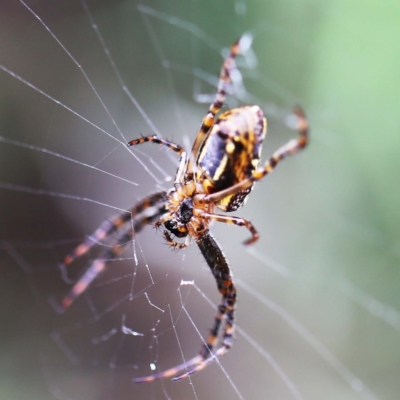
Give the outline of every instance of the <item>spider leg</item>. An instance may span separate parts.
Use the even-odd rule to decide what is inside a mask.
[[[185,167],[187,160],[187,154],[180,145],[174,143],[159,137],[155,135],[148,136],[143,136],[140,138],[132,140],[126,144],[129,147],[142,144],[148,142],[159,144],[168,148],[180,155],[179,166],[175,178],[174,185],[178,187],[181,183],[183,178]]]
[[[235,194],[252,186],[254,182],[262,179],[266,175],[272,172],[276,167],[286,156],[295,154],[306,146],[309,140],[308,133],[309,128],[307,119],[303,111],[300,107],[296,107],[293,112],[292,116],[297,118],[297,128],[299,132],[299,138],[291,140],[273,153],[269,160],[265,163],[263,168],[258,169],[252,172],[252,175],[231,187],[209,195],[204,198],[204,201],[214,203],[229,195]]]
[[[217,314],[215,318],[213,326],[206,341],[203,345],[198,355],[184,363],[165,371],[148,376],[135,378],[133,382],[150,382],[159,379],[170,377],[174,377],[173,380],[179,380],[184,378],[193,373],[203,369],[218,357],[226,353],[232,345],[234,329],[234,317],[236,297],[236,290],[233,281],[232,275],[227,261],[221,249],[208,231],[196,240],[201,251],[216,280],[219,292],[222,294],[222,301],[218,308]],[[220,348],[214,354],[213,350],[217,343],[218,339],[218,334],[223,320],[225,320],[225,325],[222,337],[222,343]]]
[[[152,135],[148,136],[143,136],[137,139],[132,140],[127,143],[128,148],[129,147],[142,144],[148,142],[159,144],[163,146],[167,147],[180,155],[184,152],[182,147],[179,145],[159,137],[155,135]]]
[[[59,307],[59,312],[64,312],[73,302],[76,298],[84,292],[91,283],[105,268],[107,261],[117,258],[121,253],[126,245],[132,238],[135,234],[141,231],[143,227],[153,222],[167,212],[165,206],[167,199],[165,192],[158,192],[144,199],[135,205],[131,210],[131,212],[117,218],[112,222],[108,222],[111,224],[108,230],[102,233],[103,237],[107,236],[111,233],[122,227],[122,225],[132,219],[132,227],[120,237],[115,245],[106,251],[100,259],[95,260],[89,268],[75,284],[70,291],[65,297]],[[87,239],[83,244],[79,246],[67,257],[69,262],[74,259],[87,252],[89,248],[93,246],[94,242]],[[119,222],[116,225],[115,221]],[[99,228],[95,233],[101,229]],[[80,249],[78,253],[77,249]]]
[[[259,239],[259,233],[251,222],[242,218],[233,216],[226,216],[217,214],[209,213],[203,213],[202,216],[214,221],[241,226],[245,226],[250,232],[252,236],[243,243],[245,245],[249,245],[255,242]]]
[[[190,360],[190,365],[185,367],[186,370],[187,371],[180,375],[175,375],[172,379],[172,381],[178,381],[186,378],[194,373],[202,370],[218,358],[225,354],[229,349],[229,348],[222,346],[214,353],[208,357],[209,358],[204,359],[200,356],[197,356]],[[200,361],[197,359],[200,357]]]
[[[61,313],[65,311],[73,302],[76,298],[82,294],[96,277],[105,269],[106,263],[119,257],[127,244],[132,240],[134,233],[131,228],[118,239],[117,243],[104,253],[100,258],[95,260],[69,292],[64,298],[61,303],[58,310]]]
[[[233,277],[227,260],[220,247],[208,230],[199,238],[195,240],[199,248],[215,278],[219,292],[222,294],[222,300],[217,312],[212,329],[211,329],[208,337],[200,352],[203,362],[192,369],[189,373],[193,373],[202,368],[202,363],[208,364],[207,359],[212,356],[212,352],[218,340],[218,335],[222,321],[225,319],[225,324],[222,336],[222,343],[216,354],[221,355],[228,351],[232,345],[234,329],[234,318],[236,298],[236,289],[233,283]]]
[[[72,251],[68,254],[64,258],[60,264],[61,267],[64,267],[70,264],[77,258],[87,253],[90,249],[92,247],[114,232],[119,228],[125,224],[130,217],[129,213],[120,215],[111,221],[107,220],[102,223],[98,229],[91,235],[87,237],[87,239],[79,245]]]
[[[248,35],[243,36],[231,46],[229,55],[225,60],[221,69],[220,74],[216,97],[210,106],[208,112],[203,120],[192,147],[186,170],[189,175],[195,173],[195,166],[196,156],[203,141],[210,128],[215,123],[215,116],[222,107],[229,89],[232,83],[232,78],[233,72],[237,70],[235,59],[237,55],[245,51],[249,47],[251,42],[249,39]]]
[[[154,206],[161,201],[161,202],[166,201],[165,192],[159,192],[149,196],[136,204],[127,212],[116,217],[110,221],[108,220],[104,221],[97,230],[65,257],[60,264],[61,269],[62,268],[73,262],[77,258],[87,253],[90,249],[92,247],[100,242],[111,234],[115,232],[133,218],[133,219],[139,214],[143,212],[144,210]]]

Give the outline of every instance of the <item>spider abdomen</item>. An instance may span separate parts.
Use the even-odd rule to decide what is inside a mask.
[[[233,186],[251,175],[257,166],[260,158],[262,145],[266,132],[266,120],[262,111],[258,106],[243,106],[223,113],[209,131],[200,149],[197,161],[198,168],[197,173],[197,181],[201,183],[206,193],[211,194]],[[228,196],[215,203],[217,207],[224,211],[234,211],[244,204],[252,187]]]

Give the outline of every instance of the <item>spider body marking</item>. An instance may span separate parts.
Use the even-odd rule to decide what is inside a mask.
[[[259,234],[251,222],[239,217],[216,214],[216,209],[226,212],[235,211],[245,203],[255,183],[271,172],[286,156],[295,154],[308,144],[308,123],[304,113],[300,107],[296,107],[293,112],[299,135],[273,153],[263,166],[259,167],[262,144],[266,134],[267,122],[261,109],[257,105],[239,107],[223,113],[216,119],[231,85],[233,72],[237,70],[234,58],[250,46],[249,36],[245,35],[231,47],[229,56],[225,60],[222,67],[216,96],[203,120],[190,152],[186,153],[181,146],[154,135],[129,141],[128,147],[150,142],[169,148],[180,156],[179,165],[175,176],[173,188],[166,192],[155,193],[140,201],[126,213],[104,223],[89,237],[62,260],[61,267],[65,268],[77,258],[88,252],[92,246],[104,240],[114,233],[119,233],[117,240],[99,259],[95,260],[65,297],[59,307],[59,312],[64,312],[104,269],[108,261],[118,258],[124,248],[143,227],[149,224],[165,228],[164,236],[171,248],[184,249],[194,239],[213,275],[222,298],[211,330],[198,355],[178,366],[145,377],[135,378],[133,382],[148,382],[168,377],[178,380],[204,368],[231,348],[233,338],[236,291],[228,262],[221,249],[209,231],[210,221],[216,221],[246,227],[252,236],[243,244],[249,245],[259,239]],[[215,351],[221,326],[223,326],[221,344]],[[184,242],[176,242],[174,238],[185,238]]]
[[[233,186],[252,174],[258,165],[261,154],[262,145],[266,132],[266,120],[262,111],[258,106],[245,106],[227,111],[220,116],[212,128],[201,146],[197,162],[197,180],[203,187],[206,194],[215,193]],[[226,212],[235,211],[245,203],[253,185],[247,188],[223,198],[214,203],[219,209]]]

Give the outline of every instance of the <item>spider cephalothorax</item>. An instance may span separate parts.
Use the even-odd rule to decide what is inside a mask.
[[[122,232],[117,242],[92,264],[63,300],[59,310],[64,311],[88,286],[105,267],[107,261],[118,257],[127,243],[147,224],[153,224],[157,227],[165,225],[164,235],[169,245],[177,249],[182,249],[188,246],[191,238],[195,240],[216,281],[218,289],[222,297],[213,326],[198,355],[178,366],[149,376],[134,379],[135,382],[148,382],[159,378],[172,377],[180,379],[204,368],[217,357],[222,355],[231,347],[233,338],[236,292],[229,265],[221,249],[209,231],[210,222],[215,221],[247,227],[252,236],[244,244],[251,244],[259,238],[259,234],[251,222],[239,217],[216,214],[216,209],[226,212],[235,211],[245,203],[254,183],[273,171],[277,164],[287,156],[295,153],[306,146],[308,142],[308,124],[302,109],[298,107],[293,112],[300,133],[297,139],[293,139],[276,151],[263,166],[259,167],[262,145],[266,132],[267,122],[261,109],[257,105],[239,107],[222,113],[216,121],[216,115],[221,108],[232,82],[232,73],[236,70],[235,57],[250,45],[249,36],[244,36],[230,48],[230,53],[222,67],[216,97],[202,123],[189,154],[179,145],[154,135],[129,141],[128,146],[132,146],[150,142],[164,146],[179,154],[180,159],[174,182],[174,187],[169,191],[156,193],[140,201],[127,213],[105,222],[88,238],[63,259],[63,266],[68,265],[78,257],[84,254],[95,244],[117,231]],[[222,325],[223,327],[220,348],[215,350]],[[171,235],[177,238],[186,238],[184,243],[177,243]]]
[[[175,248],[181,249],[188,246],[190,242],[190,238],[196,239],[204,233],[208,229],[209,221],[206,215],[213,212],[214,208],[214,204],[205,201],[205,194],[200,190],[196,189],[196,184],[191,176],[190,180],[184,184],[176,184],[174,189],[171,189],[168,195],[169,200],[166,205],[168,212],[164,217],[157,221],[156,226],[160,226],[163,222],[165,228],[164,235],[171,246]],[[170,233],[179,238],[187,237],[186,243],[178,243],[174,241]],[[189,178],[185,177],[185,181]]]

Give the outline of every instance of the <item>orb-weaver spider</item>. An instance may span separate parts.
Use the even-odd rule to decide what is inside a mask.
[[[221,249],[208,230],[210,222],[215,221],[244,226],[250,231],[251,237],[245,242],[246,246],[254,242],[260,237],[252,223],[239,217],[220,215],[215,213],[216,208],[226,212],[234,211],[244,204],[255,182],[274,170],[277,164],[287,156],[295,153],[306,146],[308,142],[308,122],[301,108],[297,107],[293,113],[300,134],[275,152],[262,168],[258,168],[262,145],[266,132],[266,120],[261,109],[256,105],[237,108],[222,113],[216,121],[216,114],[220,111],[232,81],[232,73],[236,70],[235,57],[249,46],[251,41],[248,36],[244,36],[231,47],[229,56],[225,60],[222,67],[216,97],[202,123],[189,154],[179,145],[155,136],[142,137],[129,142],[128,147],[150,142],[164,146],[176,152],[180,157],[173,188],[166,192],[155,193],[137,203],[129,212],[104,223],[89,237],[64,258],[62,265],[66,266],[85,253],[94,245],[115,232],[123,232],[115,244],[106,251],[101,258],[96,260],[73,287],[60,306],[60,310],[64,311],[90,284],[105,267],[107,261],[118,257],[126,245],[145,225],[153,223],[157,227],[165,226],[164,235],[169,245],[177,249],[187,248],[192,237],[199,247],[216,280],[222,299],[212,329],[199,354],[190,360],[176,367],[149,376],[134,379],[135,382],[148,382],[156,379],[168,377],[178,380],[204,368],[214,359],[224,354],[232,346],[236,292],[229,265]],[[221,346],[214,352],[221,324],[225,320]],[[186,238],[184,243],[176,242],[172,235],[178,238]]]

